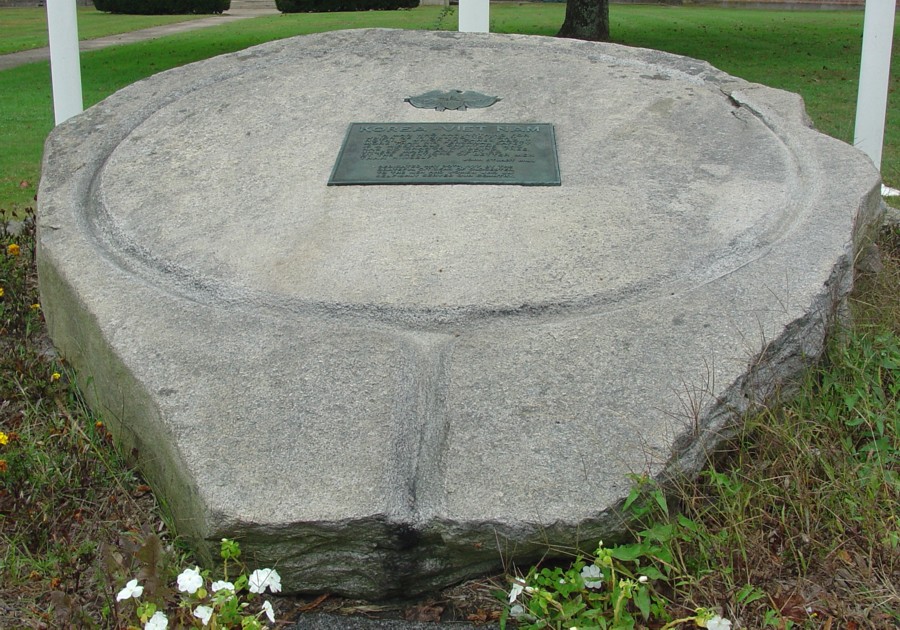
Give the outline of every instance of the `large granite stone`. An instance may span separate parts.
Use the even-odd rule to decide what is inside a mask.
[[[202,542],[236,536],[257,564],[278,566],[288,591],[328,591],[370,597],[417,593],[499,567],[502,558],[533,559],[552,546],[592,545],[622,527],[615,508],[628,492],[633,473],[659,477],[696,471],[736,417],[819,356],[852,282],[853,260],[879,210],[879,173],[861,152],[811,129],[798,96],[729,77],[703,62],[647,50],[539,37],[365,30],[313,35],[275,42],[159,74],[125,89],[56,129],[47,143],[39,200],[39,269],[44,309],[52,338],[79,374],[84,391],[170,507],[180,532]],[[350,122],[553,123],[563,183],[558,187],[482,186],[325,186]],[[413,108],[403,99],[437,89],[476,90],[503,99],[489,108],[439,112]]]

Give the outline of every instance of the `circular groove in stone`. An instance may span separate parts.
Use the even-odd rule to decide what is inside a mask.
[[[191,286],[215,286],[217,295],[253,294],[256,302],[312,304],[362,310],[442,312],[537,309],[558,305],[601,306],[656,297],[703,284],[746,263],[771,243],[794,200],[807,194],[792,152],[758,117],[734,104],[715,83],[653,64],[591,59],[569,50],[564,76],[529,74],[526,68],[507,67],[487,84],[483,78],[496,63],[496,47],[487,40],[467,46],[467,66],[440,77],[440,85],[493,90],[504,98],[490,109],[432,113],[405,105],[404,97],[437,85],[431,64],[410,67],[398,78],[394,65],[338,47],[326,53],[315,48],[288,69],[271,60],[260,68],[249,65],[226,78],[188,92],[148,115],[111,153],[98,177],[99,199],[115,249],[137,257],[165,283],[167,274],[177,270]],[[325,185],[348,122],[368,120],[399,122],[553,122],[558,140],[563,184],[559,187],[479,186],[397,186],[329,187]]]

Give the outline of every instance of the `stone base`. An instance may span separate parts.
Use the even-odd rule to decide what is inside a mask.
[[[636,474],[662,478],[696,471],[743,412],[819,356],[852,283],[854,257],[880,212],[879,174],[862,152],[810,129],[799,97],[728,76],[702,62],[648,50],[542,37],[375,30],[332,32],[280,41],[172,70],[136,83],[55,129],[47,143],[39,198],[39,275],[48,328],[62,355],[76,367],[86,395],[171,508],[180,533],[214,545],[224,536],[240,539],[250,561],[279,568],[287,591],[327,591],[366,598],[415,594],[501,567],[501,559],[529,562],[553,547],[593,546],[622,530],[617,510]],[[326,186],[349,123],[549,123],[555,126],[562,183],[559,187],[489,186]],[[447,111],[415,109],[403,99],[437,89],[472,90],[502,98],[489,108]]]

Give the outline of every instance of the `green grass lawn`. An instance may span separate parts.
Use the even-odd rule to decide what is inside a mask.
[[[45,9],[17,8],[0,8],[0,54],[48,46],[47,17]],[[156,16],[134,15],[116,15],[100,12],[88,7],[79,7],[77,11],[78,19],[79,39],[84,40],[128,32],[161,25],[187,21],[205,17],[200,15],[164,15]]]
[[[658,49],[703,59],[734,75],[801,94],[818,129],[845,141],[852,141],[863,15],[861,11],[835,12],[794,12],[682,7],[612,5],[612,37],[617,43]],[[158,71],[276,39],[341,28],[376,27],[427,29],[456,29],[456,14],[446,14],[438,7],[424,7],[407,11],[279,15],[267,16],[155,40],[83,54],[82,71],[86,107],[122,87]],[[0,207],[19,207],[30,202],[35,192],[43,141],[53,124],[48,63],[38,63],[0,73],[0,147]],[[553,35],[562,23],[564,7],[560,4],[527,3],[493,5],[491,23],[494,31]],[[900,106],[894,98],[889,109],[882,171],[889,184],[900,185]],[[103,21],[108,28],[117,19],[131,26],[133,18],[86,11],[82,17]],[[891,91],[896,92],[899,74],[892,74]],[[894,47],[894,68],[898,67],[899,47]],[[38,17],[42,10],[29,10]]]

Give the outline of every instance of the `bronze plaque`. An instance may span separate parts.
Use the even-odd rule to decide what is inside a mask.
[[[349,128],[327,185],[455,184],[486,184],[552,186],[561,185],[554,129],[551,124],[479,123],[352,123]]]

